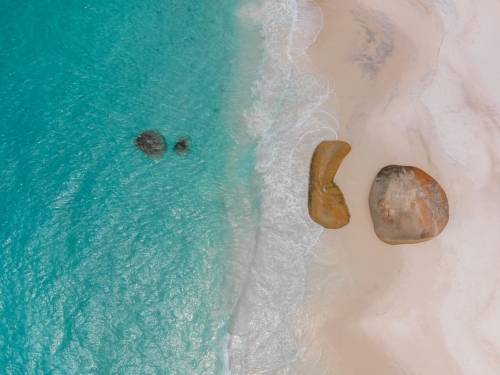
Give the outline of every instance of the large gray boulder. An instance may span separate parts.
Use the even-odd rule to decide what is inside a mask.
[[[382,169],[374,179],[369,196],[369,204],[375,231],[378,237],[384,242],[395,245],[417,243],[430,240],[443,231],[449,219],[449,206],[445,192],[436,180],[420,169],[412,166],[389,165]]]

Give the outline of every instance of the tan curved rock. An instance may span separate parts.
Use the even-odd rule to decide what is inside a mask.
[[[427,241],[435,237],[444,230],[449,218],[449,206],[445,192],[436,180],[420,169],[412,166],[389,165],[382,169],[374,179],[369,196],[370,209],[375,231],[378,237],[384,242],[391,244],[409,244]]]
[[[342,193],[340,189],[333,180],[342,161],[352,148],[348,143],[341,141],[323,141],[318,145],[313,154],[310,168],[309,191],[308,205],[310,217],[317,223],[323,227],[333,229],[340,228],[348,224],[350,220],[350,215],[349,210]]]

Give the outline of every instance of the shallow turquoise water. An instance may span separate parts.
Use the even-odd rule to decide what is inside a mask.
[[[225,276],[231,242],[235,240],[228,221],[229,202],[235,177],[243,186],[253,172],[252,146],[236,148],[230,107],[235,60],[238,53],[237,0],[137,0],[33,1],[1,0],[0,5],[0,199],[0,370],[7,374],[212,374],[221,372],[224,337],[231,317]],[[151,160],[134,148],[134,137],[146,128],[161,131],[170,146],[162,161]],[[173,153],[174,141],[186,134],[192,139],[192,151],[184,158]]]

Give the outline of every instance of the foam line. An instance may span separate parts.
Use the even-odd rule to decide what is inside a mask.
[[[249,132],[258,142],[256,167],[262,178],[262,199],[260,209],[260,224],[255,252],[243,294],[237,307],[231,332],[229,369],[231,374],[267,374],[286,373],[291,369],[308,368],[303,364],[311,358],[307,354],[309,347],[303,343],[305,335],[314,327],[313,319],[304,313],[304,304],[308,294],[306,283],[310,263],[318,261],[311,251],[323,230],[310,219],[307,210],[307,195],[310,158],[315,147],[321,140],[337,138],[338,118],[318,108],[331,95],[330,78],[319,72],[312,64],[306,54],[307,47],[314,41],[321,28],[323,19],[320,8],[313,2],[305,0],[265,0],[261,5],[246,9],[245,14],[261,26],[265,55],[253,92],[257,99],[250,110],[245,114]]]

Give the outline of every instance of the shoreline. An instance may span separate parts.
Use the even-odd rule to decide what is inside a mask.
[[[266,0],[241,8],[239,15],[243,21],[258,30],[260,37],[260,60],[252,86],[252,106],[243,113],[248,133],[257,144],[255,155],[255,169],[259,179],[260,196],[257,235],[241,294],[237,301],[230,330],[229,346],[230,356],[227,372],[234,374],[255,373],[294,373],[315,375],[319,373],[309,366],[308,355],[301,341],[319,326],[315,317],[303,315],[304,301],[309,295],[305,281],[308,276],[308,265],[315,260],[309,250],[314,246],[323,230],[308,217],[307,200],[310,150],[319,141],[336,133],[325,115],[315,116],[316,109],[328,98],[329,88],[324,76],[314,68],[305,53],[307,46],[313,42],[319,30],[322,17],[318,5],[308,1],[282,1]],[[318,123],[325,123],[318,129]]]

